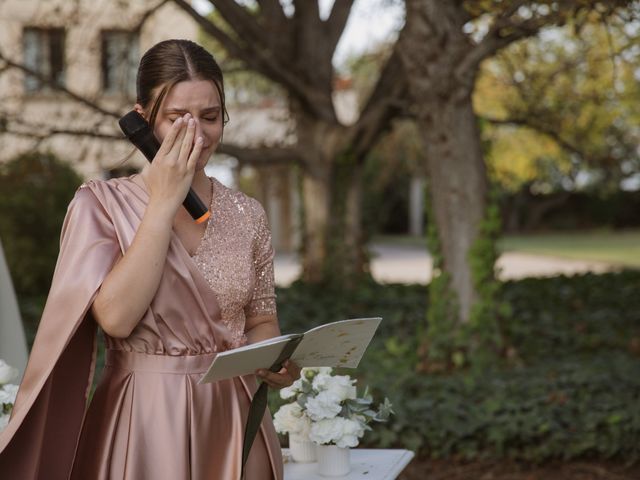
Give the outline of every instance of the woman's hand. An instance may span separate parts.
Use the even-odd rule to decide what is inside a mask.
[[[290,386],[294,383],[294,381],[300,378],[300,368],[293,362],[289,360],[286,360],[279,372],[275,373],[268,370],[257,370],[256,375],[269,385],[271,388],[279,389]]]
[[[174,123],[163,140],[162,144],[151,165],[147,166],[143,176],[150,197],[144,217],[129,248],[104,279],[91,307],[94,319],[108,335],[118,338],[127,338],[149,307],[157,291],[164,269],[175,214],[186,196],[194,175],[196,162],[202,149],[202,140],[196,140],[194,145],[195,123],[186,115]],[[139,275],[144,270],[145,275]]]
[[[166,135],[153,161],[149,167],[146,181],[150,197],[149,204],[161,205],[175,214],[186,196],[192,182],[196,164],[202,149],[203,141],[201,137],[194,140],[196,130],[195,121],[188,113],[175,121]]]

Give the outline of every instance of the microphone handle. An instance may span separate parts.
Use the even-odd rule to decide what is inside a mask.
[[[197,223],[202,223],[210,217],[210,213],[202,201],[194,191],[190,188],[184,201],[183,205],[192,217]],[[139,142],[137,146],[147,159],[151,163],[159,149],[160,145],[154,134],[149,130],[146,138]]]

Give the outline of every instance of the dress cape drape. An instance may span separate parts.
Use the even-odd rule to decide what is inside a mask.
[[[31,479],[69,479],[87,410],[86,405],[95,369],[97,326],[90,313],[90,307],[105,277],[131,244],[146,207],[147,197],[129,181],[111,181],[89,182],[79,189],[69,206],[62,229],[59,254],[50,290],[27,366],[8,425],[0,435],[0,478]],[[206,322],[207,336],[211,339],[213,352],[196,352],[192,354],[209,353],[226,350],[231,335],[220,320],[220,312],[214,293],[175,234],[173,234],[159,289],[143,319],[151,318],[184,316],[187,330],[191,322]],[[270,418],[266,414],[261,429],[274,478],[282,479],[282,462],[280,449]],[[254,378],[243,377],[236,380],[242,384],[236,394],[245,396],[240,403],[246,406],[255,388]],[[181,355],[174,343],[159,351],[143,352],[152,355]],[[240,451],[232,453],[237,459],[233,472],[239,471]]]

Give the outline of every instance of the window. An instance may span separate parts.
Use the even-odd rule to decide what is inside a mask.
[[[42,77],[55,85],[64,85],[65,75],[65,31],[60,28],[34,28],[28,27],[23,30],[23,41],[24,65],[36,72]],[[43,90],[50,90],[52,86],[36,77],[28,74],[25,77],[25,88],[27,92],[31,92]]]
[[[102,76],[103,88],[106,93],[125,95],[130,98],[135,97],[136,89],[136,76],[138,56],[138,39],[137,34],[125,31],[102,31]]]

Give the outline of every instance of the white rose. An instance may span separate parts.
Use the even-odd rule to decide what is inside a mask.
[[[334,417],[336,418],[324,419],[314,423],[309,434],[309,438],[314,442],[318,444],[329,444],[333,443],[342,448],[349,447],[354,447],[358,445],[358,440],[364,433],[364,429],[359,422],[340,417]]]
[[[9,421],[9,415],[1,415],[0,413],[0,432],[6,427]]]
[[[339,397],[341,401],[348,399],[352,399],[356,398],[356,388],[353,384],[356,382],[348,376],[333,376],[325,374],[318,374],[313,381],[313,388],[318,391],[330,391],[334,393]]]
[[[337,417],[333,418],[320,420],[312,424],[309,436],[310,440],[317,444],[329,444],[333,442],[338,438],[341,437],[341,429],[340,422],[345,419],[341,417]]]
[[[14,379],[18,376],[19,372],[16,368],[10,366],[4,361],[0,359],[0,385],[8,383]]]
[[[327,367],[305,367],[301,369],[301,378],[302,378],[308,381],[312,381],[315,376],[321,373],[326,374],[330,374],[333,368]]]
[[[342,433],[342,437],[336,441],[336,445],[341,448],[350,447],[356,447],[359,442],[359,438],[363,436],[365,431],[363,425],[359,422],[354,420],[348,419],[343,419],[346,421],[342,423],[343,432]]]
[[[0,405],[6,403],[12,404],[15,403],[15,399],[17,395],[18,389],[18,385],[8,384],[0,387]]]
[[[332,418],[339,414],[342,409],[340,397],[333,392],[329,391],[323,391],[314,397],[308,398],[305,407],[308,416],[314,421],[328,418]]]
[[[280,397],[283,399],[288,399],[292,398],[296,396],[301,392],[302,388],[302,378],[298,378],[291,386],[280,389]]]
[[[299,434],[306,436],[309,432],[311,424],[310,419],[306,416],[297,402],[284,405],[275,413],[273,422],[276,431],[280,433]]]

